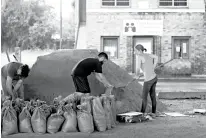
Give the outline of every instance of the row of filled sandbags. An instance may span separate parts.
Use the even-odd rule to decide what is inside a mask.
[[[112,128],[116,126],[116,113],[115,100],[113,95],[108,96],[104,95],[98,97],[90,96],[80,93],[75,93],[70,95],[63,99],[62,100],[61,96],[54,99],[53,104],[47,106],[46,102],[38,100],[24,101],[20,99],[13,101],[5,100],[2,107],[2,115],[1,113],[2,121],[2,135],[9,135],[17,133],[40,133],[38,134],[50,133],[52,134],[60,131],[68,133],[69,132],[79,132],[77,131],[91,133],[95,131],[95,130],[100,131],[105,131]]]

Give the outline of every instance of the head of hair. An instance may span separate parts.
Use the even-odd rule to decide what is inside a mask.
[[[98,57],[105,57],[108,61],[108,55],[104,52],[100,52],[98,55]]]
[[[145,51],[146,53],[147,49],[142,46],[144,45],[139,44],[134,47],[139,51],[141,50],[143,53]]]
[[[25,65],[23,65],[21,69],[22,69],[21,74],[21,76],[25,78],[29,76],[28,75],[30,71],[29,67],[26,63]]]

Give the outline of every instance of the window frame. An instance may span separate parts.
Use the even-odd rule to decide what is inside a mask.
[[[188,52],[188,57],[186,58],[181,57],[183,58],[181,59],[190,59],[190,52],[191,40],[191,36],[172,36],[172,59],[179,59],[181,58],[176,58],[175,54],[176,52],[175,53],[176,47],[173,45],[175,44],[175,40],[188,40],[188,48],[187,46]]]
[[[161,7],[164,8],[188,8],[189,6],[188,2],[189,4],[189,0],[185,1],[187,2],[187,5],[185,6],[175,6],[174,4],[174,0],[172,0],[172,6],[161,6],[160,3],[162,1],[158,0],[158,4],[161,9]],[[165,2],[167,2],[166,0]]]
[[[113,38],[117,39],[117,56],[113,57],[109,57],[112,59],[118,59],[119,57],[119,47],[120,45],[119,40],[119,36],[101,36],[101,48],[100,49],[103,53],[104,51],[104,44],[103,46],[104,42],[104,39],[111,38],[109,39]]]
[[[103,0],[101,0],[101,7],[104,8],[127,8],[131,7],[131,0],[128,0],[129,4],[128,6],[118,6],[117,4],[117,0],[114,0],[115,4],[114,6],[104,6],[103,4]],[[126,1],[127,0],[125,0],[125,1]]]

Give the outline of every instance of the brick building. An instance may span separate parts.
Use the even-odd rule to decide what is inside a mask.
[[[171,65],[171,70],[178,69],[176,72],[182,72],[184,74],[185,67],[179,67],[179,64],[188,63],[189,72],[193,74],[206,74],[206,36],[205,13],[205,0],[75,0],[76,48],[81,49],[87,48],[90,49],[97,49],[100,51],[105,51],[109,54],[111,59],[129,72],[135,72],[136,57],[133,53],[135,44],[142,44],[147,48],[147,52],[158,55],[159,59],[159,63],[163,63],[171,59],[175,59]],[[170,68],[166,69],[170,71]]]

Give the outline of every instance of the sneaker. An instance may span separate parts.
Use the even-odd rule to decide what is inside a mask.
[[[158,117],[165,117],[167,115],[165,113],[157,112],[156,115]]]
[[[157,117],[158,116],[154,113],[149,113],[147,114],[153,118]]]

